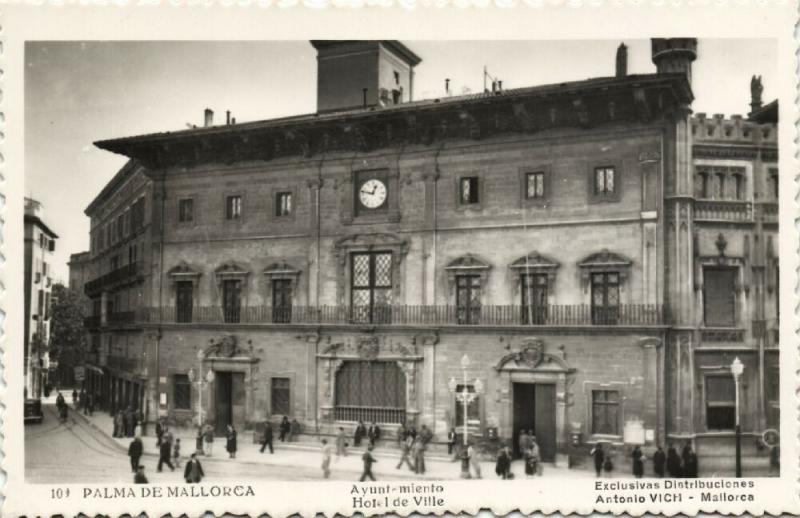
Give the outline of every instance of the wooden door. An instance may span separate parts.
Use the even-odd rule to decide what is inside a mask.
[[[536,402],[535,393],[535,385],[530,383],[513,383],[513,391],[512,446],[515,455],[521,455],[519,448],[519,437],[522,430],[526,430],[530,431],[535,429],[535,406]]]
[[[546,462],[553,462],[555,459],[556,447],[556,433],[555,384],[535,384],[535,424],[534,429],[542,460]]]
[[[232,420],[232,377],[230,372],[226,372],[216,371],[214,383],[215,387],[215,431],[217,435],[224,435],[226,431],[226,427]]]
[[[245,403],[246,393],[244,373],[240,372],[231,373],[231,421],[237,430],[243,430],[246,418],[246,407]]]

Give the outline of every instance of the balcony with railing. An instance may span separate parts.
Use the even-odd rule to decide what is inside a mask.
[[[777,202],[762,202],[755,204],[757,217],[764,222],[771,223],[777,223],[779,215],[779,206]]]
[[[750,222],[755,221],[752,202],[731,200],[696,200],[694,206],[694,219],[698,221]]]
[[[465,308],[454,306],[412,305],[371,307],[361,306],[294,306],[290,308],[275,308],[271,306],[238,307],[228,308],[220,307],[164,308],[144,308],[137,313],[142,322],[153,323],[186,324],[254,324],[271,325],[300,324],[446,326],[450,325],[483,326],[659,326],[667,323],[666,309],[663,305],[647,304],[626,304],[610,307],[595,307],[588,305],[553,305],[535,308],[510,305],[496,305]]]
[[[113,287],[137,280],[143,275],[143,262],[132,262],[90,281],[85,284],[84,290],[87,295],[91,296]]]

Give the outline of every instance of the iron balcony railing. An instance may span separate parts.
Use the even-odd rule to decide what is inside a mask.
[[[367,423],[373,422],[380,423],[399,424],[405,422],[406,412],[404,408],[375,407],[357,406],[345,406],[337,405],[334,410],[335,420],[340,421],[364,422]]]
[[[86,283],[84,290],[87,295],[94,295],[113,285],[127,282],[133,280],[143,273],[142,261],[130,263],[101,276]]]
[[[664,325],[668,320],[666,306],[651,304],[625,304],[611,307],[594,307],[590,305],[553,305],[534,308],[510,305],[496,305],[465,308],[454,306],[411,305],[373,307],[371,312],[360,306],[298,306],[278,308],[270,306],[233,307],[205,306],[187,308],[183,307],[143,308],[136,315],[142,322],[187,324],[194,323],[218,324],[315,324],[390,325],[417,325],[534,326],[623,325]]]

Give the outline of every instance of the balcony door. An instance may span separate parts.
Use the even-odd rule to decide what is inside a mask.
[[[591,299],[592,323],[598,325],[612,325],[617,323],[619,312],[619,274],[616,272],[591,273]]]
[[[188,323],[192,322],[193,299],[193,281],[176,281],[176,321],[179,323]]]
[[[352,321],[360,323],[389,323],[391,319],[392,289],[392,252],[365,252],[351,254],[351,293]]]
[[[547,315],[548,279],[547,274],[522,274],[522,324],[536,324],[540,325],[546,323]]]
[[[240,323],[241,301],[241,280],[224,280],[222,286],[224,321],[226,323]]]
[[[481,275],[458,275],[456,278],[456,290],[457,324],[478,324],[480,319],[481,305]]]
[[[292,301],[292,281],[289,279],[272,279],[272,297],[273,319],[273,323],[287,323],[291,322]]]

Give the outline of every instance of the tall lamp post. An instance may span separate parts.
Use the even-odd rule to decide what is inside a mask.
[[[738,479],[742,476],[741,463],[741,438],[740,415],[740,388],[739,390],[740,379],[744,370],[744,366],[737,356],[731,364],[731,372],[734,377],[735,385],[735,471],[735,475]]]
[[[198,426],[202,428],[203,420],[203,409],[202,400],[204,376],[202,374],[202,361],[204,357],[204,353],[201,349],[197,354],[198,362],[198,369],[196,374],[194,369],[190,369],[188,373],[189,381],[193,383],[197,380],[198,386]],[[214,373],[210,368],[205,377],[205,381],[208,383],[212,383],[214,379]]]
[[[451,377],[448,384],[450,392],[455,394],[456,400],[463,405],[462,418],[463,434],[463,444],[465,452],[468,445],[468,407],[483,391],[483,385],[480,379],[476,379],[474,383],[474,392],[469,392],[467,370],[470,364],[469,356],[465,354],[461,359],[462,379],[463,381],[461,391],[458,391],[458,383],[454,377]],[[462,462],[462,478],[469,478],[469,466],[467,462]]]

